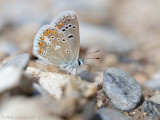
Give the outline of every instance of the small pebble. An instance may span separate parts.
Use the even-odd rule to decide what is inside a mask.
[[[107,108],[102,108],[98,110],[94,118],[94,120],[131,120],[129,118],[118,111],[113,109]]]
[[[144,84],[144,86],[151,90],[160,90],[160,81],[159,83],[160,76],[160,72],[157,72],[153,74],[150,80],[146,81]]]
[[[160,117],[160,94],[159,94],[157,95],[156,95],[152,97],[147,101],[144,102],[142,106],[142,111],[143,111],[148,114],[146,115],[149,117]]]
[[[153,90],[160,90],[160,83],[159,79],[151,79],[153,80],[149,80],[144,83],[144,84],[148,89]]]
[[[94,115],[95,111],[94,107],[95,109],[95,105],[96,103],[94,99],[90,101],[82,107],[83,106],[81,106],[83,109],[82,113],[81,113],[83,117],[83,120],[92,120],[92,119]]]
[[[120,110],[127,111],[129,111],[133,109],[137,106],[140,101],[142,97],[142,93],[141,88],[137,81],[131,76],[125,72],[119,69],[115,68],[109,68],[104,72],[103,85],[103,90],[106,95],[110,100],[110,101],[114,107]]]
[[[0,69],[3,69],[9,66],[15,66],[25,70],[27,67],[28,66],[30,57],[28,53],[24,53],[19,55],[18,55],[14,57],[5,63]]]
[[[158,104],[152,101],[145,101],[142,105],[142,111],[146,113],[147,116],[155,117],[159,117],[160,119],[160,104]]]
[[[156,94],[158,95],[155,95],[149,99],[149,100],[154,102],[158,104],[160,104],[160,94]]]

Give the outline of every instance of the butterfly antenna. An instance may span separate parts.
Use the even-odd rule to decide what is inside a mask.
[[[96,51],[89,53],[85,54],[84,56],[85,56],[96,53],[100,51],[101,50],[96,50]]]
[[[99,58],[82,58],[85,59],[101,59]]]
[[[96,50],[96,51],[89,53],[85,54],[82,58],[83,59],[100,59],[98,58],[85,58],[85,56],[99,52],[101,50]]]

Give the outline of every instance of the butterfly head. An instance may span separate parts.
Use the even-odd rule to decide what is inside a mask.
[[[84,59],[81,58],[77,60],[78,66],[82,66],[84,62]]]

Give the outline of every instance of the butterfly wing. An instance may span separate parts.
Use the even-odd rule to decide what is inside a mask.
[[[62,31],[66,36],[69,44],[71,48],[73,54],[72,59],[72,61],[76,61],[78,59],[79,55],[80,43],[79,30],[79,26],[77,17],[75,13],[76,12],[71,11],[67,11],[65,12],[60,14],[56,19],[51,22],[51,25],[56,28]]]
[[[73,54],[68,41],[67,40],[66,36],[61,30],[57,29],[50,25],[44,25],[38,32],[34,40],[33,50],[33,54],[43,61],[52,65],[59,66],[63,64],[68,63],[68,61],[71,61],[72,59]]]

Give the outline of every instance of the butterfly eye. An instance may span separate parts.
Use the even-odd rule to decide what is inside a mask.
[[[81,63],[78,59],[78,64],[80,67]]]
[[[67,26],[71,27],[73,25],[70,24]]]

